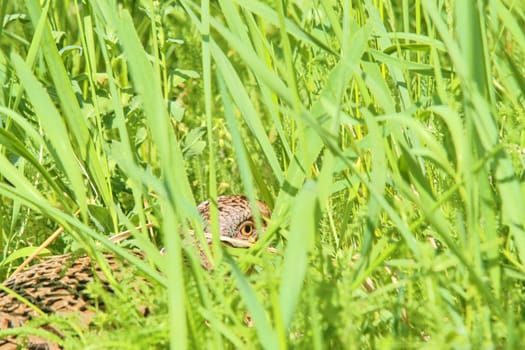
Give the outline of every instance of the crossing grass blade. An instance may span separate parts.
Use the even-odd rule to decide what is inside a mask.
[[[75,199],[79,204],[83,203],[87,203],[85,190],[81,172],[72,146],[63,136],[67,134],[67,129],[59,113],[53,104],[46,92],[31,73],[28,66],[26,66],[20,57],[13,55],[11,59],[17,71],[19,79],[24,86],[39,118],[41,127],[48,136],[49,146],[45,145],[49,153],[53,154],[57,166],[66,173],[69,182]],[[86,207],[82,208],[87,211]]]
[[[284,329],[289,329],[296,309],[299,302],[300,293],[303,287],[304,280],[308,264],[308,253],[312,248],[315,238],[316,223],[320,214],[318,205],[315,185],[312,183],[306,183],[305,187],[298,195],[292,213],[294,218],[290,225],[290,232],[289,240],[294,243],[287,246],[284,256],[282,278],[282,282],[279,291],[279,300],[280,312]]]
[[[89,134],[88,127],[84,121],[78,117],[82,115],[64,65],[53,39],[52,33],[49,24],[38,27],[43,31],[41,48],[43,51],[49,73],[55,84],[57,94],[63,110],[63,117],[66,124],[68,132],[71,136],[71,141],[80,159],[87,160],[88,164],[83,168],[89,171],[89,175],[99,194],[108,206],[112,202],[111,197],[110,189],[104,175],[104,165],[100,161],[100,154],[92,140]],[[41,8],[37,1],[31,0],[27,0],[26,4],[32,20],[35,25],[38,23],[41,17]],[[77,178],[73,183],[78,202],[84,219],[87,214],[86,198],[84,192],[80,190]],[[73,166],[73,164],[68,162],[67,166]],[[67,170],[71,172],[74,170]]]
[[[275,331],[272,327],[265,313],[264,307],[262,306],[252,288],[246,279],[246,278],[234,263],[230,261],[230,266],[232,266],[232,271],[236,279],[240,294],[244,300],[253,319],[256,324],[256,328],[260,343],[265,349],[274,349],[279,348],[277,335]]]

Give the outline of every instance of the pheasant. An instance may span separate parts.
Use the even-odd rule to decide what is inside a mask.
[[[98,277],[103,283],[106,279],[100,268],[94,265],[88,256],[74,257],[69,254],[54,257],[33,266],[12,276],[3,283],[4,288],[0,288],[0,330],[19,327],[31,319],[39,315],[34,306],[45,314],[79,312],[84,318],[89,319],[92,312],[89,306],[91,301],[85,292],[86,286]],[[265,224],[264,219],[262,230],[257,230],[250,204],[246,197],[239,195],[233,196],[221,196],[217,198],[219,218],[220,240],[231,246],[238,247],[247,247],[255,242],[260,231],[264,230]],[[200,204],[197,208],[205,223],[204,228],[205,237],[211,244],[211,234],[209,225],[210,207],[209,200]],[[55,345],[36,337],[29,337],[30,349],[60,349]],[[122,266],[116,257],[105,253],[104,257],[118,279],[118,271]],[[17,349],[16,338],[9,337],[4,340],[0,340],[0,350]],[[267,205],[261,201],[256,201],[261,218],[268,219],[271,213]],[[60,335],[52,326],[47,328]],[[207,267],[207,263],[203,259],[203,266]],[[8,293],[7,289],[16,293]],[[202,253],[200,258],[205,259]],[[29,302],[30,306],[23,299]]]

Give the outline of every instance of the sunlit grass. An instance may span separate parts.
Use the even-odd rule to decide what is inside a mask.
[[[131,298],[105,296],[111,309],[98,313],[91,328],[63,325],[67,348],[84,348],[94,343],[103,348],[207,348],[518,348],[523,345],[523,289],[525,250],[523,185],[524,112],[525,38],[522,30],[525,7],[520,1],[444,1],[438,6],[435,1],[279,2],[271,5],[256,1],[122,3],[122,7],[103,0],[43,2],[28,0],[23,4],[0,4],[3,25],[0,40],[0,124],[1,276],[8,276],[32,250],[61,225],[66,229],[48,249],[57,254],[81,249],[93,256],[99,256],[103,246],[124,258],[153,285],[138,290],[125,282],[122,288]],[[212,249],[216,270],[203,271],[191,247],[183,247],[179,233],[192,229],[202,232],[194,205],[208,198],[237,192],[269,202],[274,213],[266,234],[252,250]],[[122,246],[112,244],[107,237],[124,230],[133,230],[133,239]],[[143,262],[127,252],[128,246],[146,250],[152,261]],[[131,301],[150,303],[150,316],[140,317]],[[164,259],[154,246],[166,246],[170,254]],[[19,334],[35,330],[33,323]]]

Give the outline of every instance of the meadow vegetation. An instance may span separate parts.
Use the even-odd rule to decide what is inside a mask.
[[[0,335],[42,333],[41,322],[53,321],[66,336],[56,340],[69,349],[215,348],[220,349],[379,349],[396,348],[513,349],[525,347],[525,204],[524,200],[525,148],[525,2],[512,0],[388,0],[190,1],[25,0],[0,2],[0,281],[6,278],[59,227],[65,229],[40,256],[73,252],[100,258],[102,251],[111,251],[128,261],[133,268],[111,295],[94,285],[90,292],[104,300],[105,309],[98,312],[90,327],[82,327],[77,316],[49,315],[18,330],[0,331]],[[274,212],[267,231],[253,248],[240,250],[212,246],[214,271],[202,270],[194,247],[183,246],[180,234],[192,229],[203,234],[195,204],[218,195],[239,193],[268,202]],[[132,229],[132,238],[120,244],[110,243],[109,236]],[[138,259],[126,248],[145,250],[148,261]],[[142,317],[136,305],[148,305],[149,317]],[[170,252],[166,258],[157,253],[162,245]]]

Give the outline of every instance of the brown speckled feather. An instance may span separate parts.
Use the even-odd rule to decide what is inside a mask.
[[[93,279],[93,269],[102,282],[106,278],[98,267],[93,268],[90,257],[84,256],[74,259],[68,254],[54,257],[17,274],[4,282],[4,286],[26,300],[44,313],[80,311],[86,313],[88,298],[82,294],[86,287]],[[21,301],[13,295],[2,291],[0,295],[0,329],[21,326],[27,319],[39,315],[34,309]],[[115,270],[118,266],[113,255],[104,255],[111,269]]]
[[[6,288],[26,300],[44,313],[65,313],[78,312],[88,321],[92,313],[89,308],[92,302],[84,291],[96,276],[106,285],[106,278],[98,267],[87,256],[75,257],[68,254],[54,257],[35,265],[11,277],[3,283]],[[241,246],[243,241],[255,242],[258,233],[254,225],[254,220],[249,203],[244,196],[220,196],[218,200],[219,218],[221,239],[234,246]],[[10,293],[0,289],[0,330],[22,326],[27,321],[39,315],[33,308]],[[29,337],[30,349],[59,349],[55,344],[49,344],[43,340],[35,337]],[[205,222],[205,233],[209,236],[208,222],[209,218],[209,201],[201,203],[197,208]],[[16,349],[16,338],[11,337],[5,340],[0,340],[0,350]],[[121,266],[113,255],[105,254],[104,257],[107,261],[110,268],[118,274],[118,270]],[[270,211],[266,204],[258,201],[257,205],[262,218],[270,218]],[[60,335],[52,326],[47,328]]]

